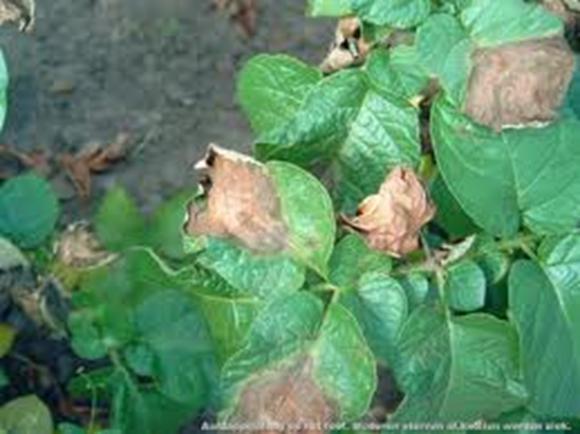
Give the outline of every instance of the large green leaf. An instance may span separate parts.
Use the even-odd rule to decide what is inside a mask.
[[[379,25],[389,25],[398,28],[407,28],[415,26],[421,23],[429,14],[431,10],[431,0],[390,0],[387,2],[380,0],[352,0],[353,8],[357,15],[364,20]]]
[[[432,113],[431,129],[435,151],[440,170],[450,190],[470,217],[479,225],[494,235],[513,236],[523,224],[538,234],[563,233],[577,226],[580,213],[580,179],[577,175],[577,170],[580,165],[580,154],[576,149],[577,139],[580,134],[580,121],[572,118],[564,119],[547,127],[512,130],[498,134],[486,128],[478,126],[461,114],[447,101],[441,98],[435,103]]]
[[[393,417],[394,422],[473,422],[481,419],[488,420],[522,405],[527,397],[525,390],[520,381],[518,344],[516,331],[510,324],[485,314],[474,314],[453,318],[434,308],[423,306],[414,311],[402,331],[399,341],[400,357],[403,362],[396,372],[397,381],[405,394],[405,399]]]
[[[21,247],[30,248],[38,246],[52,233],[59,215],[59,205],[58,200],[49,183],[43,179],[33,174],[26,174],[11,179],[4,183],[0,189],[0,234],[6,237]]]
[[[401,285],[394,279],[382,273],[367,273],[361,278],[355,291],[340,292],[339,300],[357,319],[370,346],[377,358],[390,366],[394,366],[398,361],[397,343],[400,331],[407,317],[408,312],[407,297]]]
[[[238,79],[237,88],[237,94],[239,102],[250,120],[253,130],[257,133],[261,134],[280,126],[291,118],[299,108],[307,94],[322,77],[321,72],[316,68],[311,67],[291,57],[283,55],[270,55],[262,54],[251,59],[243,68]]]
[[[262,136],[256,144],[257,155],[263,159],[283,159],[308,168],[317,164],[332,165],[338,183],[336,196],[341,200],[344,210],[353,211],[359,201],[368,195],[375,193],[391,168],[400,164],[415,166],[419,163],[420,148],[417,110],[404,101],[388,95],[372,85],[372,81],[381,81],[369,74],[379,73],[380,69],[375,68],[370,72],[359,70],[342,71],[322,80],[310,93],[293,118],[284,125]]]
[[[51,415],[49,410],[43,402],[34,395],[30,395],[13,400],[4,405],[0,410],[0,432],[20,434],[53,434],[53,424]]]
[[[367,409],[376,386],[375,362],[371,353],[354,318],[342,306],[333,303],[325,308],[322,302],[310,293],[301,292],[274,301],[260,313],[252,325],[246,347],[226,363],[223,370],[224,387],[228,394],[230,407],[227,414],[235,413],[247,388],[257,388],[256,392],[259,396],[261,379],[267,381],[271,373],[280,373],[289,368],[298,375],[288,377],[290,389],[300,387],[301,383],[315,384],[316,392],[321,392],[327,402],[338,408],[341,422],[360,418]]]
[[[3,127],[6,116],[7,108],[7,98],[8,76],[8,72],[3,53],[0,48],[0,133]]]
[[[135,203],[123,187],[115,187],[108,191],[99,209],[95,219],[95,224],[97,235],[106,248],[112,251],[120,251],[132,246],[145,244],[145,221]]]
[[[522,361],[525,381],[531,393],[530,408],[538,415],[548,417],[578,417],[580,413],[580,401],[576,398],[580,386],[580,236],[570,235],[558,241],[543,245],[540,265],[530,261],[518,261],[512,268],[509,280],[509,301],[511,312],[519,330],[522,352]]]

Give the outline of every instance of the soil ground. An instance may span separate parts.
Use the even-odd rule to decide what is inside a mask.
[[[209,142],[245,151],[251,148],[252,136],[248,125],[235,101],[235,77],[245,61],[259,52],[286,53],[316,64],[323,58],[332,35],[333,21],[305,19],[305,0],[258,0],[259,10],[257,33],[252,39],[245,39],[223,13],[216,11],[209,0],[52,0],[37,2],[37,19],[33,34],[21,35],[11,27],[0,30],[0,45],[5,53],[11,76],[8,119],[0,141],[22,150],[42,149],[53,155],[66,151],[74,151],[92,142],[108,143],[120,132],[129,132],[138,145],[130,160],[117,166],[107,175],[98,177],[95,197],[89,206],[80,206],[76,200],[68,201],[66,220],[90,214],[104,190],[116,183],[125,186],[147,212],[175,191],[195,183],[190,164],[200,158]]]

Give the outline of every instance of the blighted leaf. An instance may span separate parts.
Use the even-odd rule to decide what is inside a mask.
[[[580,133],[580,123],[576,118],[568,117],[544,128],[535,128],[508,130],[498,135],[487,128],[478,126],[462,115],[446,99],[440,99],[434,104],[431,115],[431,131],[439,169],[452,194],[475,223],[494,235],[505,236],[514,235],[522,224],[538,234],[563,233],[577,226],[579,213],[580,181],[577,175],[580,155],[576,152],[577,138]]]
[[[226,419],[235,418],[236,422],[267,422],[273,424],[285,424],[294,422],[289,417],[299,417],[300,422],[314,424],[323,421],[349,421],[359,418],[367,409],[376,385],[374,360],[353,317],[341,305],[331,304],[325,310],[322,302],[310,293],[302,292],[275,301],[262,310],[252,325],[246,346],[224,365],[223,377],[229,405],[224,415]],[[302,396],[301,386],[311,393]],[[312,412],[308,405],[316,406],[316,412]],[[256,414],[252,407],[260,408],[260,414]]]
[[[574,56],[563,37],[528,41],[491,48],[477,49],[472,56],[474,66],[471,72],[465,110],[474,120],[498,131],[507,127],[520,127],[553,120],[564,99],[574,70]]]
[[[488,420],[521,406],[527,400],[527,393],[521,382],[517,336],[515,328],[508,322],[499,320],[487,314],[475,314],[454,318],[434,307],[422,306],[414,311],[402,330],[399,341],[401,363],[396,371],[397,382],[405,394],[405,399],[392,418],[391,422],[415,422],[440,423],[461,421],[467,423],[483,419]]]
[[[31,31],[33,27],[35,18],[35,0],[0,0],[0,25],[1,25],[7,22],[12,22],[17,23],[20,31]]]
[[[355,65],[363,63],[371,47],[370,43],[364,39],[361,22],[355,17],[349,17],[339,20],[335,33],[335,38],[331,46],[330,51],[320,66],[321,70],[325,73],[330,73]]]
[[[296,59],[283,55],[269,55],[263,54],[255,57],[245,64],[239,76],[237,84],[237,97],[253,128],[256,133],[264,133],[281,125],[287,121],[296,113],[306,96],[318,81],[322,78],[322,74],[315,68],[311,67]]]
[[[519,332],[522,351],[522,363],[525,382],[531,393],[530,409],[539,416],[560,418],[575,417],[580,413],[580,403],[576,398],[576,392],[580,386],[580,319],[578,307],[580,302],[579,292],[580,282],[578,275],[580,264],[580,239],[578,235],[570,235],[560,238],[550,239],[539,248],[540,263],[520,260],[514,264],[509,275],[509,307]]]
[[[12,400],[0,408],[0,430],[4,430],[9,433],[28,434],[53,434],[53,424],[51,415],[49,410],[43,402],[34,395],[30,395]]]
[[[5,236],[19,246],[25,248],[29,248],[37,246],[49,236],[53,230],[59,214],[59,203],[49,184],[43,179],[33,174],[26,174],[9,180],[0,187],[0,234]]]
[[[186,233],[193,236],[210,236],[234,240],[244,247],[256,253],[275,253],[288,249],[288,229],[282,218],[280,200],[274,182],[263,165],[245,156],[210,145],[206,158],[196,167],[208,170],[207,191],[207,202],[202,205],[197,201],[191,202],[188,212],[188,219],[185,226]]]
[[[419,248],[419,230],[435,216],[435,208],[430,201],[421,182],[415,173],[410,168],[398,167],[392,170],[376,195],[371,196],[364,200],[359,207],[356,217],[343,219],[347,226],[362,234],[371,248],[387,252],[396,257],[403,256]]]
[[[76,268],[95,267],[101,266],[115,259],[115,255],[103,249],[103,248],[95,236],[89,229],[87,224],[83,222],[69,225],[56,242],[55,249],[57,259],[63,264],[67,266]]]

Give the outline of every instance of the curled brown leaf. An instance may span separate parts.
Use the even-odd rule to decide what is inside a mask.
[[[476,121],[497,131],[510,127],[521,127],[554,120],[566,93],[574,71],[574,55],[563,37],[556,37],[509,44],[493,48],[477,49],[473,56],[473,68],[469,81],[466,109],[466,113]]]
[[[0,25],[9,22],[17,23],[20,31],[27,32],[32,30],[34,24],[35,14],[35,0],[0,0]]]
[[[396,257],[405,255],[419,248],[419,235],[421,227],[428,223],[435,215],[435,206],[430,202],[424,187],[413,170],[402,167],[396,167],[389,174],[377,194],[368,197],[360,204],[356,218],[343,217],[344,223],[350,228],[362,234],[370,247],[376,250],[384,251]]]
[[[303,434],[316,434],[325,432],[324,426],[332,422],[336,414],[334,407],[324,395],[321,389],[314,380],[312,374],[311,362],[302,360],[300,362],[287,368],[264,374],[248,382],[240,394],[239,401],[230,422],[237,424],[246,424],[255,429],[249,429],[241,432],[271,434],[283,432],[299,432]]]
[[[220,10],[226,12],[230,18],[238,27],[244,37],[250,37],[255,34],[257,25],[257,0],[212,0],[214,5]]]
[[[321,70],[325,73],[330,73],[355,65],[362,63],[370,50],[371,46],[368,42],[364,40],[362,33],[362,28],[359,20],[354,17],[348,17],[339,20],[335,33],[335,38],[331,46],[329,53],[320,66]]]
[[[68,267],[81,268],[87,268],[98,267],[114,260],[116,256],[104,249],[94,235],[89,229],[88,224],[84,222],[79,222],[68,226],[66,230],[61,234],[55,245],[55,251],[57,260]]]
[[[257,253],[272,253],[284,250],[288,243],[288,231],[281,215],[281,206],[274,182],[264,166],[256,161],[241,154],[223,149],[215,145],[210,145],[206,157],[196,165],[197,169],[207,171],[207,176],[204,181],[206,188],[204,201],[195,200],[189,205],[187,221],[184,228],[187,234],[197,236],[210,235],[235,240],[245,247]]]
[[[29,152],[20,152],[6,145],[0,145],[0,180],[9,178],[18,174],[23,169],[34,170],[45,176],[50,175],[51,169],[48,155],[43,150],[36,150]]]

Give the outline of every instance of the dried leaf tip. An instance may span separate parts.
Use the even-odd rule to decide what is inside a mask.
[[[363,62],[371,48],[371,44],[364,40],[362,33],[362,27],[358,18],[352,17],[347,17],[339,20],[335,33],[335,37],[328,54],[320,66],[321,70],[325,73],[331,73],[348,67],[353,65],[357,65]]]
[[[211,144],[204,158],[195,165],[196,169],[206,172],[201,184],[204,188],[204,197],[200,200],[195,200],[190,203],[184,228],[187,235],[202,236],[206,235],[233,240],[256,253],[275,253],[285,250],[288,244],[288,231],[282,217],[281,205],[274,182],[264,165],[242,154]]]
[[[418,177],[411,168],[396,167],[389,174],[377,194],[367,197],[359,206],[356,218],[342,217],[346,226],[360,233],[364,236],[369,246],[376,250],[384,251],[395,257],[401,257],[419,248],[419,230],[434,217],[436,209],[429,199],[424,187]]]
[[[17,23],[20,31],[23,32],[29,32],[33,29],[35,18],[35,0],[0,0],[0,25],[9,22]]]

